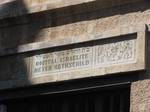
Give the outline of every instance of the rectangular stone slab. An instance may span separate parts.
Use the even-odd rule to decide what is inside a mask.
[[[35,83],[39,83],[38,82],[43,80],[47,81],[47,77],[52,77],[56,80],[54,81],[70,80],[80,78],[90,77],[97,76],[112,74],[117,73],[129,72],[134,71],[145,70],[145,39],[146,35],[145,31],[141,31],[134,34],[133,34],[122,36],[111,38],[102,39],[95,41],[91,41],[88,43],[82,44],[82,46],[75,46],[74,48],[44,53],[31,57],[31,76],[33,80],[31,80]]]
[[[120,64],[133,63],[136,61],[136,52],[137,48],[136,47],[137,43],[137,39],[135,38],[130,37],[130,34],[129,37],[126,38],[121,40],[115,39],[117,40],[112,40],[108,39],[100,41],[92,42],[89,43],[93,45],[88,46],[84,46],[82,47],[59,51],[42,54],[34,56],[33,55],[32,61],[33,59],[32,66],[32,72],[33,76],[39,76],[44,74],[48,74],[49,75],[55,73],[68,72],[72,72],[72,71],[84,69],[89,67],[90,68],[95,67],[93,68],[103,67],[105,66],[106,67]],[[136,36],[136,35],[137,34],[133,35]]]
[[[97,36],[97,39],[86,41],[82,41],[77,43],[65,45],[61,45],[56,47],[49,47],[42,49],[38,49],[34,51],[26,52],[16,54],[1,56],[0,61],[0,70],[1,68],[0,75],[0,89],[4,89],[20,87],[41,84],[45,83],[63,81],[76,79],[93,77],[97,76],[110,75],[136,71],[146,70],[146,36],[147,30],[146,26],[142,26],[136,31],[130,32],[133,30],[125,30],[113,33],[105,35],[105,39],[104,37]]]
[[[141,26],[139,30],[135,33],[131,33],[127,34],[113,36],[109,38],[100,38],[96,40],[70,45],[65,47],[61,47],[56,50],[55,49],[51,51],[47,50],[46,54],[41,52],[41,53],[30,58],[31,60],[31,69],[30,73],[32,74],[31,76],[32,82],[37,83],[41,82],[42,84],[45,80],[49,82],[48,78],[53,79],[53,81],[60,81],[69,80],[88,77],[98,76],[127,72],[143,70],[147,69],[146,68],[146,36],[147,30],[146,26]]]

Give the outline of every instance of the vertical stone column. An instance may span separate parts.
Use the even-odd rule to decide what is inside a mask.
[[[142,80],[144,81],[140,81],[132,83],[131,88],[131,95],[130,112],[150,112],[150,80]]]

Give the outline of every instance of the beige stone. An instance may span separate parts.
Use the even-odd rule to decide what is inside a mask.
[[[72,1],[68,0],[1,0],[0,3],[0,5],[4,11],[1,13],[0,17],[1,19],[4,18],[17,16],[22,15],[29,13],[33,13],[47,10],[51,10],[59,8],[68,7],[75,5],[86,5],[90,4],[90,7],[94,7],[93,8],[98,5],[98,6],[102,8],[111,7],[117,5],[125,4],[130,3],[138,2],[139,1],[144,1],[142,0],[124,0],[126,1],[119,0],[115,1],[117,0],[70,0]],[[9,6],[11,7],[6,7]],[[11,5],[12,4],[14,5]]]
[[[150,89],[150,82],[147,78],[147,80],[139,81],[133,83],[131,87],[131,102],[130,106],[131,104],[130,112],[149,112],[150,108],[150,91],[149,93]]]
[[[16,1],[17,7],[13,4],[11,8],[6,9],[4,7],[16,2],[9,0],[1,0],[0,11],[2,11],[0,18],[1,18],[0,25],[0,62],[0,74],[2,74],[0,77],[0,89],[19,87],[35,84],[54,82],[68,80],[83,78],[122,73],[127,72],[143,70],[148,72],[142,76],[149,76],[149,68],[144,67],[146,66],[147,49],[150,45],[145,42],[147,37],[146,32],[150,31],[150,28],[146,29],[144,25],[149,26],[150,22],[150,10],[148,5],[146,1],[142,0],[99,0],[43,0],[25,0],[21,2]],[[32,70],[32,58],[40,52],[40,53],[51,52],[59,49],[63,46],[76,46],[93,41],[100,40],[106,40],[112,38],[115,40],[117,38],[121,39],[125,36],[127,36],[134,34],[136,41],[136,47],[135,60],[125,64],[121,63],[109,66],[103,67],[91,67],[80,70],[81,69],[75,69],[74,71],[68,72],[64,71],[59,73],[41,74],[44,76],[33,77]],[[19,4],[26,6],[21,8]],[[31,13],[28,16],[27,13]],[[10,19],[6,17],[12,17]],[[50,49],[50,51],[44,49]],[[33,51],[35,51],[39,52],[37,53]],[[5,10],[1,10],[4,8]]]
[[[78,67],[68,68],[65,70],[61,69],[57,70],[44,72],[40,72],[39,74],[34,74],[33,71],[36,67],[35,63],[41,59],[37,58],[37,61],[34,61],[34,57],[37,56],[43,56],[39,54],[51,53],[48,55],[52,55],[51,51],[52,52],[58,52],[58,54],[53,54],[55,55],[57,60],[60,60],[59,56],[60,51],[65,53],[76,52],[74,51],[67,51],[67,52],[61,48],[57,48],[53,49],[50,48],[45,51],[35,53],[25,53],[28,51],[36,49],[42,49],[43,46],[45,48],[50,47],[55,47],[53,46],[47,46],[51,44],[47,44],[45,47],[45,44],[40,44],[36,43],[34,46],[34,44],[22,46],[19,48],[17,52],[20,53],[24,52],[24,54],[19,54],[5,57],[1,58],[0,69],[3,71],[0,71],[1,77],[0,85],[0,89],[22,86],[32,85],[45,83],[54,82],[77,79],[91,77],[120,73],[143,70],[147,69],[146,68],[146,34],[147,30],[145,25],[141,26],[128,28],[117,31],[116,29],[112,30],[110,30],[110,33],[103,34],[103,38],[97,35],[97,36],[92,38],[88,40],[79,40],[78,44],[71,45],[69,46],[73,48],[64,47],[64,49],[72,49],[77,48],[74,50],[81,48],[85,48],[85,45],[88,46],[95,51],[96,55],[98,53],[99,41],[101,46],[103,45],[105,47],[110,44],[110,47],[114,44],[119,40],[120,43],[115,45],[124,47],[124,43],[127,38],[127,40],[131,40],[130,44],[131,44],[131,48],[130,50],[132,51],[133,58],[126,59],[113,61],[112,62],[107,59],[103,58],[107,61],[103,63],[103,65],[100,63],[91,64],[95,61],[89,61],[92,63],[87,66],[82,67]],[[109,42],[110,38],[114,41],[111,41],[105,45],[103,42]],[[85,42],[88,41],[90,42],[84,44],[79,42]],[[88,55],[97,56],[92,53],[91,53]],[[78,51],[77,53],[71,55],[73,56],[78,54]],[[97,40],[98,38],[98,42],[96,41],[92,41],[96,39]],[[41,65],[43,66],[39,66],[40,68],[46,65]],[[58,46],[61,44],[59,43],[56,45]],[[43,64],[44,61],[39,62]],[[70,42],[68,43],[63,43],[66,44],[70,44]],[[104,55],[107,50],[105,51],[104,49]],[[114,53],[109,51],[108,53]],[[100,60],[103,57],[99,57]],[[92,60],[91,56],[89,59]],[[99,61],[96,58],[97,62]],[[133,42],[133,44],[132,45],[131,42]],[[68,55],[66,54],[66,56],[70,56]],[[121,50],[123,53],[124,51]],[[8,53],[10,52],[5,52]],[[2,54],[5,55],[7,54]],[[79,60],[82,61],[84,60]],[[64,64],[66,63],[65,61]]]

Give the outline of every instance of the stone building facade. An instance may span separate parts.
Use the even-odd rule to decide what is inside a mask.
[[[32,98],[31,97],[70,93],[70,92],[83,91],[83,93],[87,90],[91,91],[101,89],[101,91],[106,91],[102,89],[115,88],[120,91],[120,88],[125,88],[129,91],[128,102],[128,110],[124,111],[124,110],[118,112],[150,112],[150,79],[150,59],[149,61],[150,52],[149,48],[150,42],[149,37],[150,25],[150,2],[147,0],[0,0],[0,99],[2,106],[0,106],[0,112],[6,112],[5,103],[18,99]],[[109,111],[112,112],[116,112],[118,111]],[[35,112],[34,110],[30,112]]]

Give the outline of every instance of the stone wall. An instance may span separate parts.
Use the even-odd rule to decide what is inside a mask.
[[[128,0],[124,1],[120,0],[106,0],[108,1],[102,0],[72,0],[74,1],[66,0],[54,0],[56,1],[50,0],[1,0],[0,3],[0,7],[2,10],[0,11],[1,13],[0,18],[4,18],[17,16],[22,15],[29,13],[33,13],[47,10],[51,10],[55,9],[60,8],[82,4],[83,6],[87,6],[90,2],[92,8],[94,8],[98,6],[101,8],[111,7],[114,6],[127,3],[133,3],[139,1],[144,1],[142,0]]]
[[[142,81],[134,82],[131,87],[131,109],[130,107],[131,111],[129,112],[149,112],[150,108],[149,103],[150,105],[150,91],[149,93],[150,89],[150,81],[148,80],[144,80]]]
[[[121,69],[117,73],[128,72],[133,71],[129,69],[134,67],[134,70],[143,70],[138,75],[136,71],[136,75],[140,81],[131,83],[131,112],[149,112],[148,108],[149,100],[149,85],[150,71],[149,67],[150,63],[149,57],[150,53],[149,48],[150,42],[149,38],[149,34],[145,35],[149,31],[150,17],[150,2],[145,0],[77,0],[54,0],[20,0],[16,1],[12,0],[1,0],[0,11],[1,15],[0,16],[0,63],[0,89],[4,89],[20,87],[44,83],[88,77],[91,77],[91,73],[94,78],[99,73],[106,75],[113,73],[114,76],[116,73],[110,71]],[[137,63],[132,66],[131,65],[127,67],[121,66],[117,66],[112,69],[111,67],[108,69],[98,69],[95,75],[92,70],[86,69],[82,71],[76,71],[76,75],[72,75],[61,73],[62,75],[56,74],[52,76],[51,73],[43,78],[38,77],[34,78],[32,76],[32,72],[31,68],[33,65],[32,60],[35,55],[57,51],[77,48],[98,45],[92,42],[96,43],[96,40],[101,40],[112,37],[117,37],[117,43],[121,36],[121,39],[125,40],[130,37],[135,38],[138,34],[136,33],[144,31],[141,37],[147,37],[148,42],[147,40],[144,47],[143,45],[143,41],[139,41],[142,47],[138,47],[140,53],[136,55],[141,62],[140,68]],[[145,58],[147,67],[145,69]],[[125,70],[119,68],[126,68],[126,72]],[[146,78],[148,80],[141,81]],[[144,49],[145,45],[147,49]],[[105,42],[103,40],[103,45]]]
[[[0,22],[0,47],[1,61],[0,68],[3,75],[1,75],[1,85],[0,85],[2,89],[7,88],[22,86],[38,83],[50,82],[64,80],[80,78],[87,77],[91,77],[91,72],[85,70],[76,72],[77,75],[50,75],[43,78],[37,77],[33,80],[32,73],[32,59],[34,55],[38,55],[45,52],[46,54],[48,51],[52,52],[60,50],[59,46],[70,45],[69,47],[76,48],[79,43],[101,39],[109,37],[117,37],[125,35],[136,33],[143,30],[145,33],[145,27],[140,27],[150,24],[149,16],[149,5],[147,1],[138,1],[130,3],[126,3],[120,1],[116,2],[110,2],[111,8],[107,3],[103,1],[105,7],[101,7],[102,4],[99,3],[99,1],[93,1],[86,3],[66,6],[32,14],[28,14],[20,16],[2,19]],[[117,66],[113,68],[95,70],[97,71],[95,75],[92,76],[102,75],[113,73],[112,71],[118,70]],[[144,64],[145,63],[141,63],[139,68],[139,64],[131,65],[127,68],[124,66],[119,68],[126,68],[126,71],[131,71],[130,68],[134,67],[134,70],[141,70],[145,69]],[[145,53],[144,46],[140,48],[142,53],[137,56],[142,60],[141,62],[145,62]],[[121,69],[119,73],[123,72],[125,70]],[[91,46],[91,42],[87,45]],[[125,3],[121,5],[119,5],[120,3]],[[44,48],[46,50],[40,50]],[[47,51],[46,48],[50,48]],[[140,41],[141,46],[142,41]],[[70,44],[75,44],[73,46]],[[67,47],[64,49],[69,49]],[[21,5],[27,6],[23,4]]]
[[[10,18],[6,19],[0,21],[0,44],[1,48],[5,48],[16,47],[20,45],[29,43],[45,41],[51,41],[51,43],[55,43],[58,41],[68,41],[72,39],[73,38],[77,38],[73,41],[84,38],[89,38],[97,34],[101,35],[101,34],[113,29],[119,30],[124,28],[125,27],[136,26],[145,24],[149,24],[149,9],[147,2],[145,3],[141,2],[119,6],[118,5],[110,8],[101,8],[100,4],[97,5],[97,2],[93,2],[92,6],[91,7],[91,3],[68,6],[63,8],[59,8],[51,10],[45,12],[37,13],[31,15],[27,15],[19,17],[8,19]]]

